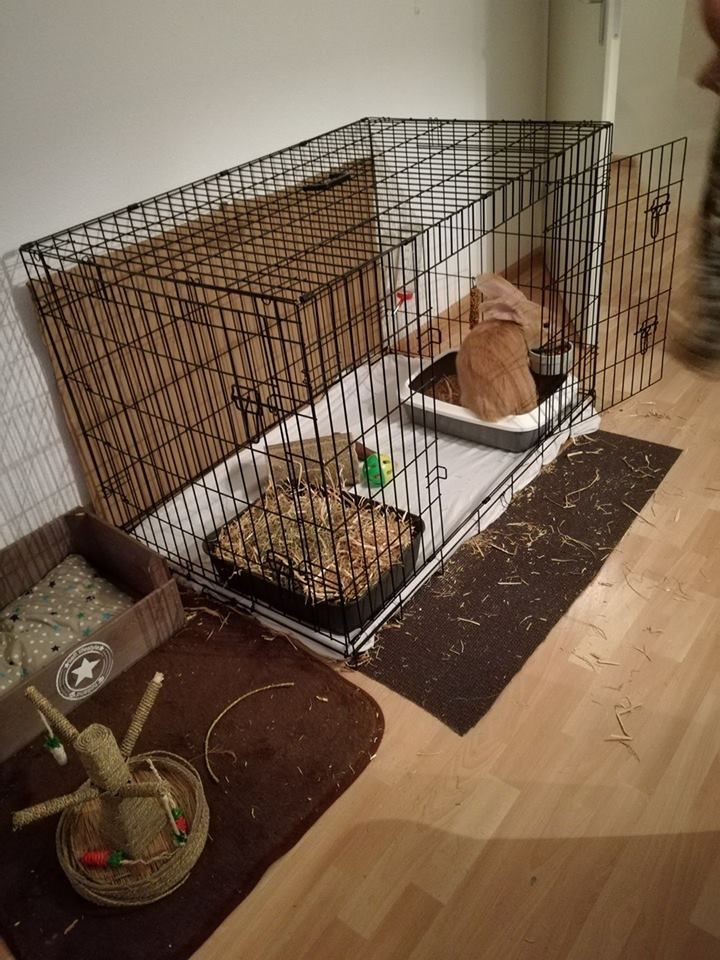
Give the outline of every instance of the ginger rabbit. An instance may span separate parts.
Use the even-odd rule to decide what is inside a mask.
[[[528,348],[540,346],[543,311],[540,306],[529,300],[511,283],[497,274],[479,275],[476,286],[483,299],[479,306],[479,321],[464,338],[457,354],[456,363],[461,403],[484,421],[494,422],[508,416],[529,412],[538,405],[537,388],[529,367]]]

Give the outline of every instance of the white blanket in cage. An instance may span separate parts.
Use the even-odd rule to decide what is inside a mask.
[[[427,430],[402,416],[399,407],[400,386],[420,370],[421,360],[392,355],[354,369],[313,405],[266,433],[263,443],[235,454],[151,513],[134,530],[135,535],[152,545],[181,568],[201,567],[215,587],[213,568],[202,542],[258,498],[268,475],[265,445],[335,432],[347,433],[373,450],[391,455],[396,478],[373,495],[387,504],[420,516],[425,523],[418,564],[435,556],[447,540],[445,552],[494,521],[506,509],[514,492],[529,483],[544,465],[555,458],[567,437],[592,432],[599,428],[599,417],[592,415],[551,435],[535,452],[509,453]],[[310,629],[288,622],[288,629],[311,641],[314,635]],[[402,593],[407,597],[433,568],[430,564]],[[491,501],[479,524],[472,514],[489,496]],[[368,496],[368,488],[359,484],[355,491]],[[338,640],[339,652],[345,643]]]

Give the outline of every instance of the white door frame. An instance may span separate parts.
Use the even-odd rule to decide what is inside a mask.
[[[603,5],[603,21],[604,43],[606,50],[602,108],[602,119],[608,122],[615,123],[620,57],[622,6],[623,0],[600,0]]]

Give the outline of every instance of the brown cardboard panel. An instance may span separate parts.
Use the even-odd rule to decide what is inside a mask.
[[[352,180],[330,191],[283,190],[216,206],[175,229],[52,275],[51,281],[35,284],[35,295],[54,305],[43,321],[69,426],[75,440],[96,510],[115,524],[126,525],[217,464],[239,446],[297,407],[310,402],[345,370],[381,345],[380,270],[374,265],[359,269],[375,251],[373,167],[369,162],[356,164]],[[353,269],[357,272],[302,307],[241,292],[252,287],[291,299]]]
[[[67,716],[83,701],[64,699],[57,690],[58,671],[67,657],[91,643],[104,643],[112,650],[112,668],[105,682],[109,682],[177,631],[184,624],[184,615],[177,584],[169,579],[164,585],[156,588],[132,607],[95,632],[89,639],[64,652],[22,683],[5,692],[0,698],[0,763],[35,737],[43,733],[44,728],[37,713],[25,698],[24,690],[32,684]]]
[[[17,541],[0,550],[0,607],[6,606],[29,589],[72,551],[71,533],[65,517],[59,517]]]

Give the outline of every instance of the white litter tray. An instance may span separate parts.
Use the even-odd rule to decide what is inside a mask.
[[[540,396],[544,398],[535,409],[526,413],[507,417],[495,422],[484,421],[465,407],[429,397],[422,391],[444,376],[455,373],[456,350],[447,350],[416,374],[405,381],[401,393],[403,408],[414,421],[431,430],[434,424],[438,432],[494,448],[511,452],[523,452],[537,444],[542,436],[557,427],[566,411],[572,408],[578,398],[578,383],[572,375],[551,377],[535,376]]]

